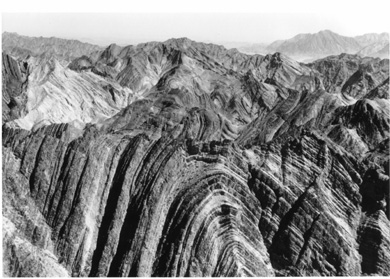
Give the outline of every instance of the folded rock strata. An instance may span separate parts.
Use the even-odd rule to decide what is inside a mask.
[[[20,69],[17,58],[3,75],[6,81],[6,95],[25,94],[27,102],[22,105],[24,116],[12,119],[3,116],[3,257],[4,275],[12,276],[349,276],[390,274],[389,159],[388,60],[333,57],[306,65],[298,63],[279,53],[265,56],[250,56],[218,46],[179,39],[165,42],[123,47],[112,45],[103,51],[80,57],[65,66],[54,60],[42,61],[35,57],[29,58],[29,83],[26,89],[20,87],[23,77],[14,69]],[[38,101],[34,97],[50,89],[51,96]],[[55,110],[45,103],[54,99],[57,105]],[[35,111],[42,111],[40,119],[32,117]],[[60,110],[67,101],[71,111]],[[72,105],[84,103],[79,110]]]

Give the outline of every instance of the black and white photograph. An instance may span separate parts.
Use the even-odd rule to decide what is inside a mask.
[[[0,277],[331,277],[390,276],[390,116],[389,61],[390,2],[383,0],[362,1],[254,0],[228,1],[177,1],[124,1],[8,1],[2,1],[1,16],[2,80],[2,162],[1,203],[2,259]]]

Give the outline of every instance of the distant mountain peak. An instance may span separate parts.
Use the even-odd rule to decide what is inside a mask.
[[[247,55],[213,44],[181,38],[121,47],[113,44],[104,49],[88,54],[88,45],[62,40],[16,38],[5,42],[8,50],[30,48],[34,55],[28,59],[16,59],[4,53],[2,57],[3,102],[2,107],[3,162],[2,166],[3,270],[5,277],[116,277],[123,276],[166,277],[174,276],[203,277],[334,276],[389,275],[390,220],[388,186],[390,124],[389,119],[389,61],[344,54],[328,57],[307,65],[297,62],[281,51],[266,55]],[[296,49],[327,51],[333,45],[340,54],[352,39],[328,33],[300,35],[295,41],[287,41],[283,47],[295,44]],[[63,59],[83,54],[68,64]]]
[[[328,29],[324,29],[326,30],[322,30],[317,33],[333,34],[338,34]]]
[[[368,56],[385,58],[388,57],[385,46],[389,41],[389,37],[387,33],[378,34],[374,33],[365,34],[361,36],[353,37],[342,36],[328,29],[325,29],[313,34],[299,34],[290,39],[282,41],[275,41],[266,48],[270,52],[281,52],[299,61],[308,62],[328,56],[333,55],[337,55],[343,53],[364,55]]]
[[[181,37],[177,38],[173,38],[169,39],[164,42],[166,44],[174,44],[185,45],[189,45],[193,43],[194,43],[194,41],[186,37]]]
[[[172,38],[167,40],[167,42],[169,41],[184,42],[193,42],[192,40],[187,37],[180,37],[178,38]]]
[[[103,49],[102,47],[95,45],[81,42],[77,40],[71,40],[54,37],[32,37],[20,35],[14,32],[2,32],[2,47],[4,51],[16,57],[20,57],[24,58],[28,55],[38,56],[44,53],[50,53],[55,54],[57,58],[69,61],[86,54],[90,54],[92,52]]]

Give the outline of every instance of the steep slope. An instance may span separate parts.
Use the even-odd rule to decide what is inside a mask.
[[[390,99],[389,84],[389,78],[388,78],[376,87],[369,92],[366,96],[366,98],[370,99],[381,98],[386,99]]]
[[[21,111],[25,105],[26,101],[26,96],[24,93],[26,89],[27,85],[27,81],[29,73],[28,68],[28,62],[18,62],[8,55],[2,52],[2,120],[3,122],[15,119],[21,117]]]
[[[142,93],[144,97],[157,98],[161,92],[170,91],[174,104],[180,98],[179,106],[204,108],[226,113],[229,118],[234,114],[233,120],[238,123],[249,123],[259,110],[258,97],[251,90],[251,86],[257,86],[257,80],[266,78],[262,69],[266,67],[267,63],[262,56],[250,56],[242,54],[237,51],[227,50],[220,46],[197,43],[184,38],[160,43],[150,43],[122,48],[112,45],[98,56],[89,58],[82,57],[71,63],[70,68],[76,71],[91,71],[102,76],[108,76],[117,81],[120,85]],[[246,80],[253,76],[254,84],[248,84]],[[178,98],[173,98],[176,94],[180,94]]]
[[[305,66],[280,53],[250,56],[215,45],[199,43],[182,38],[125,47],[112,45],[102,51],[79,57],[66,68],[54,59],[30,58],[27,106],[31,111],[43,111],[40,124],[28,131],[15,126],[30,116],[11,121],[3,119],[3,210],[6,224],[3,228],[5,274],[9,276],[265,276],[329,276],[390,275],[390,218],[388,209],[390,104],[388,99],[389,61],[349,55],[332,56]],[[53,93],[49,99],[61,104],[68,102],[73,114],[84,115],[84,125],[73,122],[65,111],[59,113],[35,98],[40,90]],[[18,74],[7,74],[18,86],[21,79]],[[84,103],[77,110],[72,104]]]
[[[340,92],[349,97],[358,98],[362,97],[381,83],[389,76],[389,59],[373,59],[368,57],[362,58],[357,55],[342,54],[340,55],[327,57],[306,65],[321,73],[325,89],[329,92]]]
[[[15,85],[17,79],[20,71],[17,67],[15,70],[16,74],[4,67],[3,77],[4,83],[3,100],[10,100],[8,106],[12,108],[12,113],[17,110],[18,117],[8,118],[3,116],[3,121],[12,120],[7,122],[7,125],[11,127],[19,127],[27,130],[52,123],[61,123],[74,121],[82,123],[96,123],[99,119],[109,117],[113,115],[133,101],[136,96],[131,90],[122,87],[114,82],[106,80],[92,73],[88,73],[78,74],[62,65],[57,59],[44,57],[30,57],[29,59],[18,62],[25,67],[22,71],[28,72],[28,79],[25,78]],[[8,56],[4,56],[9,59],[2,61],[13,61],[14,66],[17,62]],[[5,93],[10,92],[11,100]]]

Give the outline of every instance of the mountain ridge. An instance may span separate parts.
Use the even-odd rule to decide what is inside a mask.
[[[3,229],[3,274],[10,277],[69,276],[91,277],[180,276],[212,277],[223,276],[331,276],[390,275],[389,148],[390,129],[389,60],[344,53],[326,57],[307,64],[301,63],[280,52],[264,55],[248,55],[216,45],[181,38],[121,47],[113,44],[62,63],[55,53],[13,57],[3,52],[2,199]],[[68,45],[58,55],[69,52],[66,59],[73,56],[73,45]]]
[[[299,34],[290,39],[271,43],[267,48],[268,50],[279,51],[291,56],[296,59],[308,61],[317,59],[331,55],[336,55],[344,52],[353,54],[358,53],[368,56],[374,55],[378,57],[377,53],[369,49],[365,52],[359,52],[370,44],[375,45],[385,42],[389,43],[389,37],[388,33],[374,34],[376,33],[365,34],[361,36],[352,37],[342,36],[329,30],[323,30],[316,33]],[[380,58],[388,58],[388,54],[384,53],[379,55]]]
[[[330,30],[322,30],[316,33],[301,33],[289,39],[284,39],[275,41],[269,44],[255,43],[238,44],[235,48],[243,53],[264,55],[275,52],[282,52],[296,60],[303,62],[310,62],[331,55],[340,54],[344,52],[352,54],[358,53],[359,55],[383,58],[388,58],[388,48],[386,48],[386,42],[389,43],[389,35],[387,32],[377,33],[368,33],[353,37],[340,35]],[[68,61],[94,51],[104,49],[103,47],[82,42],[78,40],[61,39],[54,37],[31,37],[20,35],[14,32],[8,32],[4,31],[2,37],[20,37],[25,39],[29,38],[49,41],[62,40],[73,42],[81,47],[82,51],[80,51],[70,59],[64,54],[60,54]],[[20,49],[16,48],[11,50],[15,54],[19,52],[26,55],[30,49],[26,48]],[[3,49],[11,51],[3,42]],[[165,43],[169,43],[170,39],[166,39]],[[213,45],[224,45],[222,44],[210,43]],[[182,37],[175,40],[182,39],[190,39]],[[139,43],[140,46],[146,43]],[[119,46],[123,48],[127,46]]]
[[[4,31],[2,34],[2,51],[15,56],[39,55],[44,53],[54,55],[59,59],[62,59],[66,61],[72,60],[84,54],[89,54],[94,51],[101,50],[103,47],[71,39],[63,39],[55,37],[32,37],[20,35],[14,32],[8,32]]]

